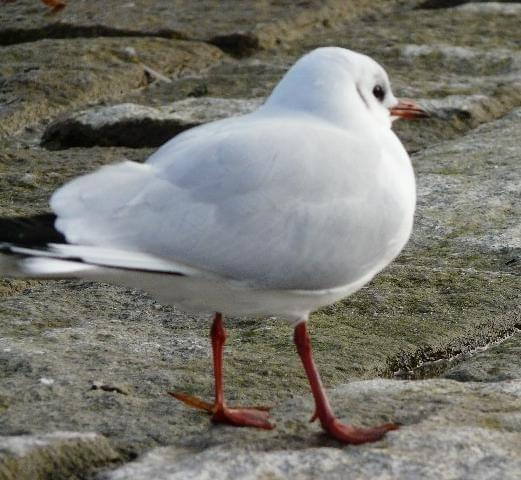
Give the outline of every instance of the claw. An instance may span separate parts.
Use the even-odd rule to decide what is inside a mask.
[[[205,411],[211,414],[215,413],[215,406],[207,402],[196,397],[194,397],[184,393],[170,392],[166,392],[171,396],[191,407],[194,408]]]
[[[246,426],[270,430],[275,427],[268,421],[269,417],[269,411],[250,408],[234,408],[222,407],[215,412],[212,417],[212,421],[216,423],[222,423],[237,426]]]
[[[216,404],[212,404],[193,396],[183,393],[171,392],[167,392],[168,394],[189,406],[204,411],[212,415],[212,421],[216,423],[223,423],[235,426],[247,426],[265,429],[273,429],[274,427],[268,420],[270,407],[263,406],[257,407],[233,407],[219,406]]]
[[[357,427],[348,424],[344,424],[338,420],[335,419],[323,428],[329,433],[329,435],[343,443],[350,444],[359,444],[373,442],[380,440],[389,431],[396,430],[399,428],[399,424],[393,423],[387,423],[376,427],[366,428]]]

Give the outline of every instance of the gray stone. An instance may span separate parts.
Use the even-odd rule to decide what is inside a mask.
[[[75,147],[107,146],[148,147],[158,147],[177,134],[187,129],[207,122],[248,113],[256,109],[261,103],[261,99],[228,99],[205,97],[199,97],[177,101],[170,105],[156,108],[128,103],[105,107],[96,107],[76,113],[54,122],[44,132],[42,143],[46,148],[55,149]]]
[[[486,119],[490,113],[490,108],[494,102],[494,98],[485,95],[477,94],[475,95],[450,95],[446,97],[434,99],[420,99],[418,102],[428,111],[431,116],[442,120],[448,122],[452,121],[453,119],[464,120],[471,118],[478,120]]]
[[[459,12],[476,14],[499,15],[511,16],[521,14],[521,5],[518,3],[505,1],[501,2],[485,1],[487,2],[469,2],[457,7],[455,10]]]
[[[467,46],[457,46],[442,43],[431,45],[404,45],[401,49],[400,54],[403,60],[411,65],[417,67],[423,63],[432,65],[434,58],[440,67],[451,71],[451,73],[468,75],[479,74],[486,70],[488,74],[501,74],[504,81],[510,78],[515,78],[515,73],[519,71],[521,64],[521,55],[508,49],[498,48],[485,50],[479,47],[478,48]]]
[[[517,479],[521,466],[521,383],[517,381],[482,385],[473,383],[462,384],[445,380],[435,380],[408,382],[378,380],[352,383],[335,389],[332,393],[333,403],[340,412],[363,410],[372,417],[376,414],[379,421],[390,418],[402,422],[402,428],[390,433],[379,443],[360,446],[340,446],[321,437],[304,436],[306,431],[317,427],[306,427],[301,414],[302,402],[293,400],[276,413],[285,419],[276,435],[285,437],[282,445],[278,437],[271,443],[241,445],[232,428],[216,428],[218,434],[196,441],[181,441],[176,445],[152,450],[136,461],[99,475],[100,480],[146,479],[169,480],[189,478],[195,480],[237,478],[245,479],[282,478],[312,479],[317,478],[340,479],[416,479]],[[288,428],[291,422],[301,423],[300,429]]]
[[[60,480],[80,478],[85,478],[87,474],[92,473],[95,469],[115,463],[120,460],[120,456],[111,446],[107,439],[96,433],[58,432],[42,434],[9,436],[0,436],[0,480],[23,480],[46,479]]]
[[[498,121],[483,125],[457,140],[438,145],[428,149],[415,159],[416,169],[419,175],[418,224],[413,237],[414,244],[436,241],[450,240],[451,247],[463,255],[471,256],[484,251],[501,253],[515,257],[521,252],[519,219],[521,214],[518,198],[521,173],[517,167],[518,161],[516,133],[521,122],[521,109],[516,109]],[[503,265],[500,269],[519,273],[519,266],[512,262],[510,269]],[[477,258],[470,266],[476,267],[480,262]]]

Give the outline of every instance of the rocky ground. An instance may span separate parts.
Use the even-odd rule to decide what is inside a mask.
[[[139,291],[88,282],[0,280],[0,479],[202,479],[239,478],[516,479],[521,472],[521,282],[521,180],[519,135],[521,123],[520,2],[404,1],[377,2],[361,0],[233,2],[148,0],[93,2],[70,0],[64,9],[54,14],[37,0],[0,1],[0,216],[45,212],[50,192],[69,178],[123,158],[142,161],[163,141],[187,127],[254,109],[297,57],[316,46],[337,45],[365,52],[381,62],[389,72],[396,95],[416,98],[433,113],[430,120],[395,127],[411,154],[418,180],[418,206],[413,239],[396,261],[356,295],[313,314],[311,325],[317,360],[340,417],[366,425],[392,420],[403,425],[377,444],[344,447],[322,435],[317,425],[307,423],[313,407],[307,383],[291,342],[291,328],[273,319],[230,319],[226,362],[227,394],[231,402],[271,404],[278,430],[266,432],[211,426],[206,416],[185,408],[164,393],[174,389],[210,397],[212,389],[207,320],[164,306]]]

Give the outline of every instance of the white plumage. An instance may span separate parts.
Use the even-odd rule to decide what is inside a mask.
[[[252,114],[215,122],[189,130],[166,143],[143,164],[127,162],[109,166],[69,182],[54,194],[50,204],[58,219],[55,225],[71,245],[53,245],[50,252],[23,260],[20,267],[27,276],[73,276],[125,284],[144,289],[162,301],[189,309],[238,314],[263,313],[304,320],[312,310],[357,291],[398,254],[410,236],[415,202],[414,176],[407,153],[392,131],[390,110],[397,103],[384,70],[368,57],[341,48],[320,48],[303,57],[291,68],[262,107]],[[381,101],[371,93],[377,83],[387,92]],[[75,270],[71,257],[83,260]]]

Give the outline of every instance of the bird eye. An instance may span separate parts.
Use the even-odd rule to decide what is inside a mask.
[[[385,96],[385,92],[382,86],[380,85],[376,85],[373,89],[372,94],[381,102],[382,102]]]

